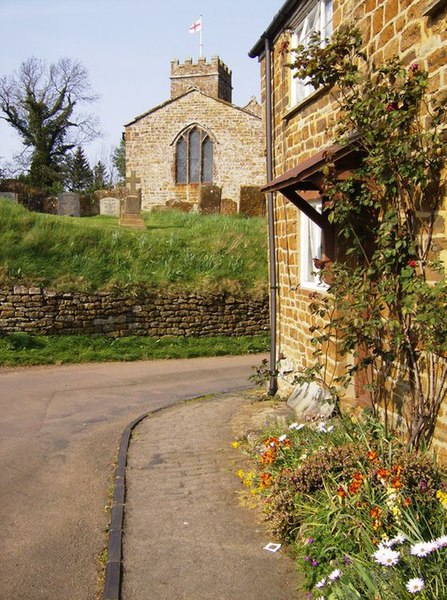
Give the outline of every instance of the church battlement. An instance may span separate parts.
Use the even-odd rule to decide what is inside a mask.
[[[205,93],[214,97],[230,102],[232,101],[232,72],[218,56],[212,56],[209,63],[205,57],[199,57],[196,63],[190,58],[186,58],[182,64],[178,59],[171,60],[171,98],[174,98],[182,94],[192,87],[196,88]]]

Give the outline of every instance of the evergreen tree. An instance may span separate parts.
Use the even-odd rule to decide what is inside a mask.
[[[112,162],[118,173],[119,179],[119,183],[124,183],[126,175],[126,165],[125,146],[125,142],[124,138],[122,138],[119,145],[114,148],[112,156]]]
[[[70,158],[68,162],[67,179],[67,183],[70,190],[79,192],[87,190],[92,185],[93,179],[93,174],[86,156],[83,149],[79,146],[78,146],[74,154]]]
[[[99,160],[93,168],[93,190],[98,190],[103,189],[110,188],[108,175],[107,170],[104,164]]]

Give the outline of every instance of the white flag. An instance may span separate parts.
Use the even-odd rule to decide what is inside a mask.
[[[201,17],[193,23],[189,28],[189,33],[194,33],[199,32],[202,28],[202,19]]]

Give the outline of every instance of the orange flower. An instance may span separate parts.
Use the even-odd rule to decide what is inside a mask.
[[[285,439],[282,443],[284,447],[287,447],[288,448],[292,446],[292,443],[290,439]]]
[[[370,514],[373,519],[377,520],[382,514],[382,510],[380,507],[376,506],[375,506],[370,509]]]
[[[408,506],[412,504],[412,501],[410,497],[406,497],[408,498],[405,498],[403,502],[405,506]]]
[[[339,486],[337,490],[337,495],[341,498],[343,498],[347,496],[347,494],[345,490],[340,486]]]
[[[391,482],[392,488],[393,486],[395,490],[400,489],[404,486],[403,485],[398,476],[397,476],[393,478]]]
[[[271,464],[275,461],[276,457],[276,449],[274,448],[270,448],[263,453],[260,458],[262,463],[267,464]]]
[[[264,473],[260,475],[261,483],[261,487],[267,488],[265,487],[270,487],[272,479],[272,475],[269,473]]]
[[[384,468],[380,468],[377,472],[378,477],[386,480],[390,475],[390,471]]]
[[[377,452],[373,451],[369,451],[367,454],[367,456],[368,460],[372,461],[376,461],[378,457]]]
[[[278,446],[279,442],[278,438],[276,436],[272,436],[263,441],[264,446],[267,446],[274,447]]]
[[[400,465],[396,465],[392,467],[392,472],[397,476],[395,477],[399,477],[403,471],[403,467]]]

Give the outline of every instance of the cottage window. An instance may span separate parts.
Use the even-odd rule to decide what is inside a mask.
[[[300,282],[303,287],[315,289],[325,289],[326,285],[320,281],[318,270],[314,264],[314,259],[321,260],[323,255],[323,248],[322,229],[314,222],[301,212],[300,217]],[[321,200],[314,202],[310,202],[311,206],[321,214],[322,209]]]
[[[318,33],[322,41],[329,37],[332,33],[332,0],[320,0],[312,4],[310,10],[307,11],[299,22],[292,35],[292,48],[296,48],[301,45],[307,48],[312,34]],[[292,70],[291,91],[291,107],[302,101],[314,91],[313,86],[309,83],[307,79],[300,79],[293,76],[294,74]]]
[[[176,144],[176,183],[180,184],[195,183],[211,183],[213,178],[213,144],[207,133],[198,127],[192,127],[181,135]]]

